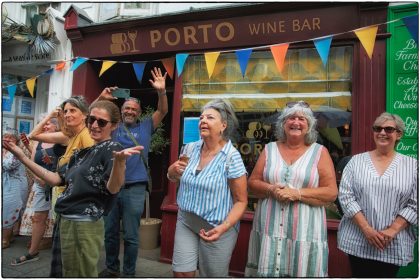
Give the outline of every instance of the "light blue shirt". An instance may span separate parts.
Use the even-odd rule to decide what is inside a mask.
[[[208,164],[201,172],[196,175],[196,170],[199,164],[201,149],[203,143],[200,139],[199,141],[189,144],[193,146],[189,162],[181,178],[177,199],[178,206],[182,211],[191,212],[203,218],[210,224],[214,226],[222,224],[233,206],[233,200],[231,191],[228,184],[228,179],[236,179],[247,173],[239,152],[236,149],[229,140],[222,149]],[[239,230],[239,223],[237,223],[234,228]]]

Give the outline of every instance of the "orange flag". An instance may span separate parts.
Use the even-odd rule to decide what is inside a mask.
[[[209,52],[204,54],[209,77],[210,79],[212,75],[218,58],[220,54],[220,52]]]
[[[33,78],[29,78],[31,79],[26,80],[26,85],[28,89],[31,96],[34,97],[34,93],[35,83],[37,78],[35,77]]]
[[[283,44],[272,46],[270,48],[275,61],[277,67],[279,72],[281,73],[283,69],[285,59],[289,45],[288,43],[284,44]]]
[[[100,71],[99,77],[106,71],[116,63],[116,61],[103,61],[102,67]]]
[[[59,71],[63,70],[66,64],[66,62],[64,61],[60,61],[62,62],[57,63],[55,67],[55,70]]]
[[[167,72],[171,79],[173,80],[174,69],[174,65],[175,59],[174,57],[169,57],[171,58],[162,59],[161,61]]]
[[[372,55],[375,43],[378,26],[374,25],[375,26],[371,26],[355,30],[354,31],[354,32],[359,39],[366,52],[370,59],[372,58]]]

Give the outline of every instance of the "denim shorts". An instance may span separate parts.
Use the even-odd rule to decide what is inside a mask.
[[[202,228],[207,231],[214,227],[200,217],[192,213],[186,212],[179,210],[177,219],[172,267],[174,272],[191,272],[199,269],[200,277],[227,277],[228,275],[231,256],[237,240],[238,232],[232,227],[220,237],[217,241],[209,242],[202,240],[198,234]]]
[[[47,201],[46,198],[45,191],[46,189],[45,188],[40,186],[37,182],[34,182],[33,187],[34,192],[33,205],[32,207],[34,211],[49,211],[51,207],[51,201]]]

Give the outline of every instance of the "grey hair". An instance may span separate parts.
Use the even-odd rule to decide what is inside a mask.
[[[219,112],[221,116],[222,122],[226,122],[227,125],[225,130],[223,131],[222,138],[227,141],[233,137],[237,128],[238,128],[239,124],[238,120],[236,116],[232,105],[229,101],[220,99],[216,99],[209,102],[202,107],[201,113],[208,109],[213,109]]]
[[[65,104],[69,103],[73,106],[78,108],[84,115],[88,115],[89,111],[88,109],[89,107],[84,97],[82,96],[72,96],[63,102],[61,106],[64,111]]]
[[[392,114],[387,112],[383,112],[382,114],[378,116],[374,122],[373,126],[378,126],[382,124],[387,121],[394,121],[396,125],[397,130],[399,130],[403,135],[405,130],[405,126],[404,122],[400,116],[396,114]]]
[[[392,114],[387,112],[383,112],[382,114],[378,116],[374,122],[373,126],[379,126],[386,122],[387,121],[391,121],[395,122],[397,130],[403,135],[406,128],[404,122],[400,116],[396,114]],[[400,139],[397,139],[395,143],[395,147],[400,141]]]
[[[286,142],[286,135],[284,129],[284,124],[287,119],[291,116],[295,115],[297,113],[301,113],[306,119],[308,123],[308,131],[304,139],[306,145],[309,145],[317,141],[318,133],[316,130],[317,121],[313,114],[312,110],[308,107],[303,107],[300,103],[296,103],[293,107],[285,107],[282,112],[277,121],[275,134],[277,139],[282,142]]]
[[[20,138],[19,134],[17,130],[13,128],[8,127],[4,130],[3,131],[2,135],[3,137],[7,135],[11,136],[16,139],[16,143],[19,144],[20,142]]]

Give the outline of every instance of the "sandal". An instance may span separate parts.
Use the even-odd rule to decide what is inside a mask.
[[[22,264],[39,260],[39,252],[33,255],[29,254],[29,253],[25,255],[15,259],[12,261],[11,265],[14,266],[22,265]]]

